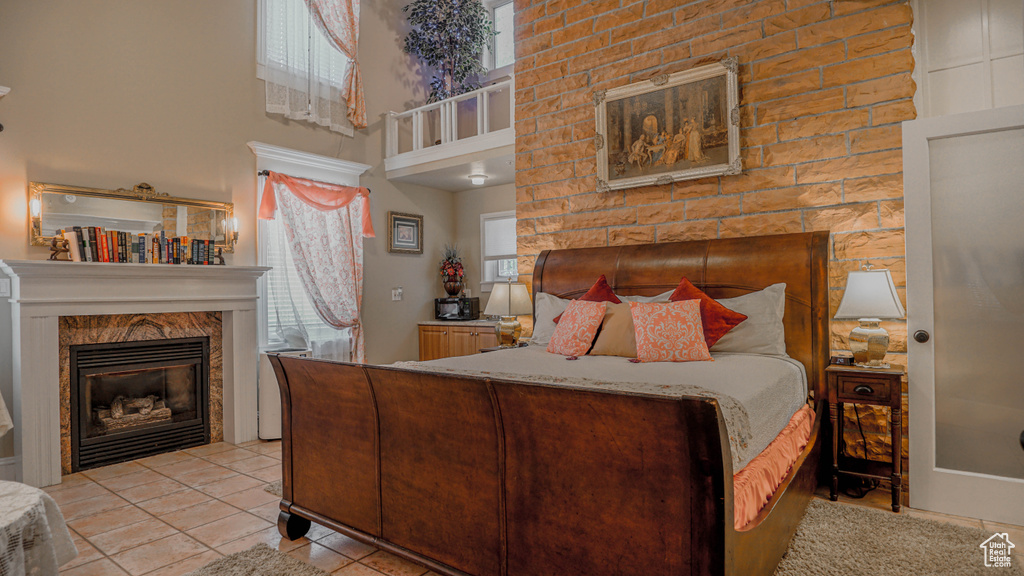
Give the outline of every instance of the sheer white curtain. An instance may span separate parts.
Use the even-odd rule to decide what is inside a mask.
[[[317,25],[304,0],[261,0],[263,8],[263,48],[258,67],[258,76],[266,81],[266,110],[292,119],[309,121],[349,135],[353,133],[351,122],[347,119],[347,106],[342,97],[346,72],[351,60],[333,46]]]

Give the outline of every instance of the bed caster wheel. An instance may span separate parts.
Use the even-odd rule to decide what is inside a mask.
[[[279,515],[278,522],[278,528],[281,535],[289,541],[293,541],[303,537],[309,530],[311,526],[310,520],[298,516],[287,512],[282,511]]]

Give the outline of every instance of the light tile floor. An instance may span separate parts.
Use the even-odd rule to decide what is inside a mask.
[[[281,478],[281,442],[254,442],[235,446],[224,442],[64,476],[62,484],[44,489],[59,503],[80,554],[60,571],[63,576],[181,576],[216,559],[263,542],[337,576],[437,576],[419,566],[314,524],[306,538],[291,542],[281,539],[276,526],[279,499],[264,490],[266,484]]]
[[[314,524],[306,538],[291,542],[282,539],[277,530],[278,498],[264,491],[265,484],[280,479],[281,442],[253,442],[235,446],[224,442],[65,476],[62,484],[45,489],[61,507],[80,555],[62,569],[61,574],[68,576],[181,576],[225,555],[240,551],[262,542],[338,576],[437,576],[427,569]],[[904,514],[980,528],[988,532],[1008,532],[1011,541],[1024,542],[1024,527],[999,524],[905,508]],[[889,490],[883,485],[860,500],[841,495],[840,503],[889,510]],[[828,488],[820,488],[816,496],[828,499]]]

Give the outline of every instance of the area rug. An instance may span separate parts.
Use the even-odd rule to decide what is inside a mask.
[[[327,572],[289,556],[270,547],[263,542],[248,549],[221,558],[185,576],[327,576]]]
[[[279,497],[283,497],[282,481],[278,480],[265,485],[264,490],[269,493]]]
[[[1010,568],[986,568],[981,544],[993,535],[982,530],[856,506],[845,505],[814,498],[811,502],[792,542],[774,576],[881,576],[986,575],[990,576],[1003,575],[1024,576],[1019,558],[1011,557],[1013,564]],[[1018,542],[1017,550],[1024,549]]]

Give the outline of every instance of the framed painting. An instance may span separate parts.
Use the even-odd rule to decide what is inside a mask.
[[[668,183],[705,177],[740,173],[742,169],[740,154],[737,61],[734,57],[719,62],[670,75],[664,75],[614,89],[596,91],[593,96],[596,108],[598,191]]]
[[[387,246],[388,252],[394,253],[417,254],[423,254],[423,216],[388,211],[388,225]]]

